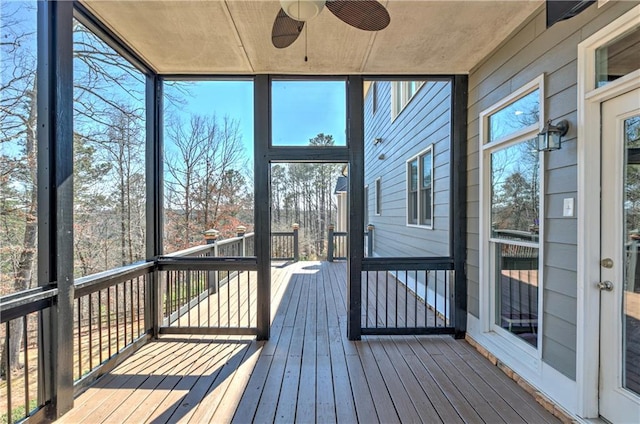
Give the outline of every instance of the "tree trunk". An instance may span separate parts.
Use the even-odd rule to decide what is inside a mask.
[[[32,90],[27,93],[30,97],[30,110],[26,134],[26,158],[30,172],[32,184],[25,216],[25,231],[23,241],[23,248],[21,252],[18,267],[14,279],[14,293],[28,288],[31,281],[34,260],[36,251],[37,227],[36,154],[36,100],[35,79]],[[7,354],[9,359],[9,370],[20,369],[19,355],[23,332],[23,322],[20,318],[10,322],[10,341],[9,346],[4,346],[0,368],[0,378],[7,375]]]

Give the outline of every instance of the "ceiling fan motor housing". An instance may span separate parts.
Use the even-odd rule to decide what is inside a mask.
[[[325,3],[325,0],[280,0],[281,6],[284,12],[290,17],[298,21],[307,21],[318,15],[324,7]]]

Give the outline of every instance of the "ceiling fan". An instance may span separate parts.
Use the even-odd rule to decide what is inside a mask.
[[[304,27],[305,22],[318,15],[325,6],[338,18],[349,25],[366,31],[378,31],[387,27],[390,21],[390,17],[384,6],[375,0],[280,0],[281,8],[274,21],[272,32],[272,43],[277,48],[284,48],[289,46],[298,38]]]

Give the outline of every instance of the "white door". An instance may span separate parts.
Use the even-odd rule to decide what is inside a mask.
[[[602,170],[602,199],[601,258],[603,258],[601,271],[600,376],[599,399],[600,415],[612,423],[640,423],[640,176],[640,88],[605,102],[602,106]]]

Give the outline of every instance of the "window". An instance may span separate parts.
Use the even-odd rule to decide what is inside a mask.
[[[432,159],[433,145],[428,148],[416,156],[407,161],[407,225],[417,225],[432,228],[433,206],[432,197],[433,175],[433,157]]]
[[[372,84],[372,112],[375,116],[375,114],[377,110],[377,103],[378,99],[377,92],[377,82],[374,81]]]
[[[610,42],[600,47],[595,51],[596,71],[596,87],[601,87],[634,71],[640,68],[637,59],[640,55],[640,26],[637,26]]]
[[[482,229],[482,250],[490,252],[481,259],[485,269],[484,280],[490,307],[486,319],[494,331],[515,335],[529,346],[538,348],[539,302],[541,295],[541,250],[540,229],[542,207],[540,154],[536,148],[536,136],[542,124],[544,114],[542,109],[543,77],[541,76],[499,103],[481,113],[481,144],[483,152],[481,189],[483,206]]]
[[[391,84],[392,119],[395,119],[409,102],[421,87],[424,85],[425,81],[393,81]]]
[[[380,214],[381,216],[381,209],[382,201],[381,196],[382,198],[381,191],[381,178],[377,178],[375,181],[375,215],[379,216]]]
[[[365,228],[369,223],[369,186],[365,184],[364,191],[364,220]]]

